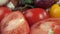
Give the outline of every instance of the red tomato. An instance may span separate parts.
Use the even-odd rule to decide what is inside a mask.
[[[38,21],[45,19],[47,19],[49,16],[45,10],[41,8],[35,8],[27,10],[24,14],[30,25],[32,25],[36,23]]]
[[[17,11],[18,12],[13,12],[9,14],[9,15],[4,17],[4,18],[1,22],[1,34],[28,34],[29,32],[29,28],[28,24],[23,15],[21,12]]]
[[[2,20],[4,16],[12,12],[9,8],[5,7],[0,7],[0,20]]]
[[[32,26],[31,29],[31,30],[30,34],[60,34],[60,18],[52,18],[42,21],[40,21]]]

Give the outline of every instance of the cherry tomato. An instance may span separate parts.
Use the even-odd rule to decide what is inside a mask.
[[[6,16],[4,18],[1,22],[1,34],[28,34],[29,32],[29,26],[22,13],[18,11],[14,12],[13,12]]]
[[[46,20],[40,21],[32,26],[31,29],[31,30],[30,34],[60,34],[60,18],[51,18]]]
[[[60,5],[58,4],[54,4],[50,9],[49,14],[50,12],[50,16],[56,18],[60,18]]]
[[[0,7],[0,20],[2,20],[4,16],[12,12],[9,8],[5,7]]]
[[[34,9],[30,9],[26,11],[25,12],[24,14],[30,25],[32,25],[36,23],[37,21],[49,18],[49,16],[45,10],[41,8],[32,8]]]

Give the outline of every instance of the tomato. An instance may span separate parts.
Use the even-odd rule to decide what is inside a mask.
[[[34,8],[32,9],[26,10],[24,14],[30,25],[30,26],[34,24],[38,21],[49,18],[49,16],[45,10],[41,8]]]
[[[30,34],[60,34],[60,18],[50,18],[42,21],[40,21],[32,26],[31,29],[31,30]]]
[[[0,7],[0,20],[2,20],[4,16],[12,12],[9,8],[5,7]]]
[[[54,34],[60,34],[60,25],[58,25],[56,29],[55,27]]]
[[[49,14],[50,12],[50,16],[56,18],[60,18],[60,5],[58,4],[54,4],[50,9]]]
[[[22,13],[18,11],[14,12],[13,12],[6,16],[4,18],[1,22],[1,34],[28,34],[29,32],[29,26]]]

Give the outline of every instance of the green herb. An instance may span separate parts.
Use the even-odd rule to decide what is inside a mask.
[[[48,34],[54,34],[53,30],[50,29],[48,32]]]

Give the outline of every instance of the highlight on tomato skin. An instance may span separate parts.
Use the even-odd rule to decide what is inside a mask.
[[[60,18],[50,18],[42,21],[40,21],[32,26],[31,29],[31,30],[30,34],[58,34],[56,33],[60,34]]]
[[[25,19],[22,13],[18,11],[14,12],[13,12],[6,16],[5,16],[1,22],[1,34],[28,34],[30,30],[29,27],[28,23]]]
[[[29,23],[30,27],[31,26],[37,22],[38,21],[43,20],[49,18],[49,15],[44,9],[40,8],[31,8],[33,9],[26,10],[24,14],[25,17]]]

